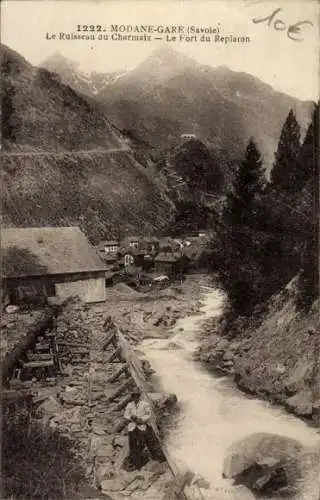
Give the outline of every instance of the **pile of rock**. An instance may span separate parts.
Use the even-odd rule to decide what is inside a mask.
[[[132,497],[136,491],[142,494],[142,497],[146,498],[146,491],[150,489],[150,487],[160,480],[164,485],[170,481],[171,476],[167,468],[166,464],[153,461],[150,461],[138,471],[129,472],[122,470],[115,476],[111,476],[108,478],[101,481],[100,486],[102,493],[107,494],[113,498],[125,498]]]
[[[115,355],[117,347],[111,338],[114,327],[111,317],[106,316],[103,306],[93,306],[89,308],[76,299],[72,299],[65,304],[56,324],[57,333],[56,337],[66,376],[59,380],[55,394],[48,395],[40,408],[45,416],[44,421],[77,441],[79,445],[77,450],[86,469],[87,477],[97,489],[101,490],[111,498],[123,498],[147,491],[162,476],[167,477],[168,465],[150,462],[139,472],[128,472],[122,468],[128,447],[127,431],[123,415],[126,404],[131,400],[131,392],[134,382],[125,369],[127,365]],[[156,394],[154,398],[156,407],[160,414],[171,407],[176,401],[175,396]],[[141,367],[149,377],[153,370],[145,359]],[[156,497],[151,496],[150,500]]]

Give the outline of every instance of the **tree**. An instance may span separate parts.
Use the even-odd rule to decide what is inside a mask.
[[[184,201],[176,202],[176,208],[177,210],[174,222],[172,224],[170,221],[170,227],[173,227],[174,234],[177,235],[187,232],[198,231],[201,229],[208,227],[209,220],[211,215],[210,210],[206,205],[196,202],[192,200],[188,200]]]
[[[296,180],[299,176],[299,169],[298,156],[300,152],[300,128],[293,110],[291,109],[283,126],[280,137],[277,150],[275,154],[275,160],[271,174],[271,181],[275,188],[291,191],[295,191],[297,188]]]
[[[319,295],[319,261],[318,257],[319,239],[318,228],[314,227],[310,232],[308,240],[306,242],[304,250],[302,254],[302,269],[298,281],[297,305],[299,309],[309,310],[315,300]]]
[[[262,283],[263,279],[260,258],[260,252],[266,238],[263,232],[259,231],[258,225],[261,218],[259,218],[261,198],[263,192],[265,181],[261,155],[252,137],[248,143],[244,159],[240,165],[233,184],[233,191],[228,195],[218,235],[214,245],[212,257],[218,279],[221,285],[228,294],[231,305],[234,311],[239,314],[247,314],[251,312],[253,306],[260,300],[263,289]]]
[[[295,183],[298,190],[302,189],[308,180],[314,177],[317,167],[319,144],[319,101],[315,106],[313,111],[312,118],[310,123],[298,157],[298,168]]]
[[[200,140],[192,139],[185,144],[180,148],[175,156],[173,163],[176,171],[183,179],[191,189],[210,192],[219,192],[222,184],[223,178],[221,173],[219,164],[212,155],[210,151]]]
[[[265,181],[264,170],[262,166],[262,160],[261,155],[252,137],[247,146],[245,157],[238,170],[233,185],[233,191],[228,196],[226,211],[225,216],[226,222],[232,225],[243,224],[253,225],[257,217],[258,206],[257,202],[263,191]]]
[[[12,65],[9,60],[4,57],[1,66],[2,81],[1,84],[1,110],[2,114],[1,119],[1,126],[2,136],[4,140],[14,141],[16,137],[15,136],[15,132],[17,125],[15,114],[14,97],[15,99],[15,89],[9,74],[13,71]]]
[[[305,217],[304,226],[306,233],[305,243],[301,255],[301,260],[302,268],[299,277],[297,303],[298,308],[308,310],[311,306],[313,302],[319,295],[319,208],[319,166],[318,159],[319,137],[319,102],[315,107],[309,127],[299,155],[300,176],[299,178],[302,196],[305,203],[299,208],[304,210]]]

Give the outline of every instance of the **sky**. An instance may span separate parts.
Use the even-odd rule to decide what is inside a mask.
[[[81,70],[105,72],[132,69],[144,60],[161,44],[166,43],[202,63],[215,67],[225,65],[233,70],[247,72],[272,85],[275,89],[301,99],[319,99],[319,6],[317,1],[309,0],[284,1],[230,0],[222,2],[214,0],[148,0],[62,1],[2,0],[1,5],[1,41],[18,52],[34,65],[38,65],[57,50],[68,58],[79,62]],[[220,28],[220,36],[250,36],[250,43],[240,44],[192,41],[173,42],[154,40],[147,42],[110,40],[110,28],[114,25],[183,25],[185,30],[189,26]],[[100,24],[109,36],[108,40],[59,40],[59,33],[76,33],[77,24]],[[302,21],[310,21],[300,26],[303,41],[294,41],[288,37],[288,27]],[[261,19],[271,15],[276,9],[280,9],[268,25],[267,21],[254,23],[252,19]]]

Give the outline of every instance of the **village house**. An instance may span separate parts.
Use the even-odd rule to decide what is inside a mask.
[[[121,247],[125,249],[127,249],[138,248],[141,238],[138,236],[125,236],[121,242]]]
[[[125,267],[126,267],[134,265],[135,261],[133,253],[128,251],[129,252],[125,252],[123,256],[123,263]]]
[[[36,293],[41,293],[47,297],[56,297],[64,299],[70,296],[78,296],[86,303],[105,301],[105,277],[106,267],[79,227],[43,227],[41,228],[10,228],[1,230],[1,249],[3,265],[3,293],[5,301],[16,303],[24,300]]]
[[[190,133],[183,133],[185,134],[181,134],[180,137],[181,140],[195,140],[196,138],[196,134]]]
[[[153,253],[158,252],[159,250],[160,243],[158,238],[154,237],[145,237],[142,243],[148,252]]]
[[[114,240],[104,240],[106,241],[101,241],[98,245],[98,250],[107,254],[113,254],[113,255],[118,253],[120,249],[120,244],[118,241]]]
[[[159,275],[165,275],[172,279],[182,279],[186,269],[187,261],[187,257],[180,252],[176,251],[161,251],[155,258],[155,273]]]
[[[176,239],[166,236],[159,239],[159,246],[160,252],[165,251],[179,251],[181,248],[181,244],[174,240]]]
[[[126,251],[123,255],[122,261],[125,267],[132,266],[138,267],[144,269],[142,270],[148,271],[152,266],[153,268],[154,259],[153,255],[152,255],[144,249],[138,249],[134,248]]]
[[[106,263],[107,267],[107,268],[111,268],[117,263],[119,259],[120,249],[120,243],[115,240],[107,240],[105,241],[101,241],[95,248],[100,258]]]

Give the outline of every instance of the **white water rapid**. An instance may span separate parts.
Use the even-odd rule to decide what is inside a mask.
[[[222,468],[227,448],[235,441],[252,433],[265,432],[284,435],[299,440],[307,445],[314,445],[319,438],[317,432],[293,416],[288,415],[285,411],[260,400],[248,397],[239,391],[233,383],[225,377],[218,377],[208,373],[202,365],[192,359],[192,355],[199,344],[197,337],[203,320],[221,314],[222,296],[215,289],[206,289],[200,314],[190,316],[179,320],[172,330],[172,336],[168,339],[146,339],[141,346],[157,375],[157,379],[163,391],[177,395],[181,410],[173,428],[169,433],[166,444],[171,456],[182,470],[188,469],[198,474],[211,484],[202,498],[213,500],[223,500],[228,499],[250,500],[255,497],[244,486],[233,486],[232,481],[222,478]],[[306,500],[318,500],[318,496],[311,492],[309,496],[302,496]],[[172,343],[176,344],[181,348],[172,348]]]

